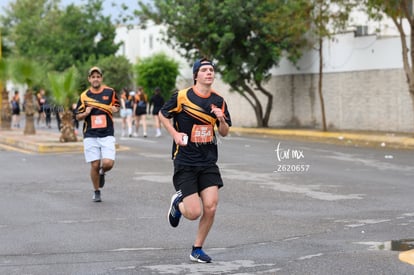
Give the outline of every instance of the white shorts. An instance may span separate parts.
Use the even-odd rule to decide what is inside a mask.
[[[128,108],[124,109],[122,109],[120,110],[120,114],[121,118],[128,117],[128,116],[132,116],[132,109]]]
[[[106,136],[108,137],[96,138],[86,138],[83,140],[84,148],[84,154],[86,162],[91,162],[97,160],[104,159],[108,159],[115,160],[116,151],[115,144],[115,136]]]

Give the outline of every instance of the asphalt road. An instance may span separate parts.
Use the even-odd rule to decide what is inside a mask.
[[[214,259],[212,264],[194,264],[189,261],[190,248],[194,239],[197,223],[183,220],[177,228],[171,228],[165,218],[173,188],[171,183],[172,163],[170,158],[171,140],[166,134],[160,138],[117,138],[121,146],[114,169],[107,175],[106,184],[102,192],[103,203],[93,203],[89,169],[81,153],[47,154],[28,154],[0,149],[0,274],[253,274],[414,274],[414,266],[398,260],[399,250],[407,250],[397,240],[414,238],[413,228],[414,222],[413,184],[414,168],[412,151],[347,147],[232,134],[229,138],[220,138],[220,164],[225,185],[220,192],[220,201],[215,224],[203,248]]]

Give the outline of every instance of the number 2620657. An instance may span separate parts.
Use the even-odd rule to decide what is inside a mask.
[[[275,171],[273,171],[277,173],[282,172],[304,172],[309,171],[310,167],[310,165],[300,164],[293,165],[283,164],[278,164]]]

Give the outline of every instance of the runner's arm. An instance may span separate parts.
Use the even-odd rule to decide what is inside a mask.
[[[91,112],[93,107],[89,106],[87,108],[86,106],[85,112],[80,113],[76,114],[76,120],[80,121],[85,119],[88,115],[90,115]]]
[[[186,136],[186,134],[181,132],[176,131],[176,130],[173,126],[170,120],[161,113],[163,112],[159,112],[158,116],[159,116],[161,122],[166,129],[173,138],[176,144],[180,146],[186,146],[186,145],[183,141],[183,136]]]
[[[221,108],[214,107],[216,108],[212,108],[211,113],[214,113],[219,123],[218,130],[219,134],[223,137],[227,136],[229,132],[229,126],[226,121],[225,116]]]

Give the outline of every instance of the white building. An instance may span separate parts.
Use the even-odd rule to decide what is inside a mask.
[[[186,78],[185,76],[191,75],[191,65],[175,51],[163,41],[163,37],[165,29],[164,27],[159,25],[149,24],[146,29],[142,29],[137,26],[130,27],[128,26],[119,26],[116,30],[116,34],[115,43],[123,42],[123,45],[117,53],[126,57],[131,63],[136,64],[139,59],[146,58],[158,53],[163,53],[180,63],[180,77]]]
[[[337,35],[334,40],[324,40],[324,77],[323,92],[325,99],[326,118],[329,129],[352,130],[366,130],[410,132],[414,131],[413,102],[409,95],[404,75],[399,34],[391,21],[384,21],[380,23],[372,23],[360,16],[353,21],[355,31]],[[300,127],[321,128],[320,104],[317,93],[317,86],[319,57],[317,51],[310,51],[305,53],[295,67],[285,59],[272,70],[273,77],[266,87],[274,93],[273,109],[269,123],[269,127]],[[162,41],[164,27],[153,25],[144,30],[137,27],[130,29],[122,26],[117,29],[117,41],[123,41],[124,45],[118,53],[124,55],[133,63],[159,52],[163,52],[180,63],[180,76],[178,88],[183,88],[191,85],[191,65]],[[234,126],[256,126],[256,119],[251,106],[239,94],[229,93],[229,87],[217,78],[215,88],[227,99]],[[377,28],[382,30],[375,34]]]

